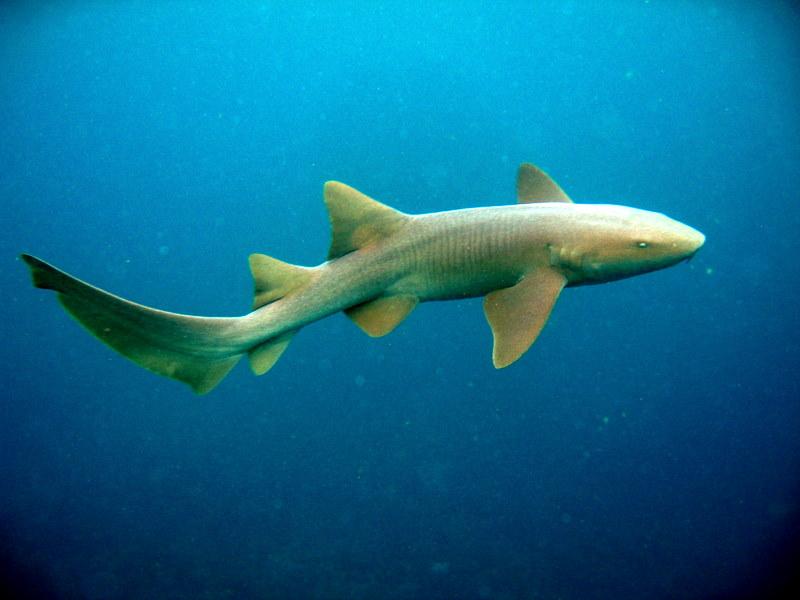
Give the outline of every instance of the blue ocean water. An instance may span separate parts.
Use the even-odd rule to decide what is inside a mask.
[[[21,597],[117,598],[550,599],[763,597],[790,583],[800,512],[798,247],[800,170],[800,13],[787,2],[651,2],[122,2],[4,3],[0,8],[0,273],[3,283],[0,424],[0,556],[3,586]],[[614,284],[565,290],[541,338],[521,361],[499,372],[490,365],[491,337],[479,299],[425,304],[388,338],[369,339],[340,314],[303,329],[274,370],[258,379],[242,364],[208,397],[137,367],[97,342],[64,314],[51,294],[33,288],[18,253],[28,251],[112,292],[163,309],[205,315],[241,315],[250,308],[252,287],[245,257],[256,251],[308,266],[324,260],[330,237],[320,186],[335,178],[407,213],[513,203],[516,165],[525,160],[542,165],[576,201],[619,203],[664,212],[705,232],[707,244],[691,263]]]

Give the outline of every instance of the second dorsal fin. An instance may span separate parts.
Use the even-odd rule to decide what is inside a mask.
[[[560,202],[571,203],[572,201],[562,189],[543,171],[534,165],[529,163],[522,163],[518,169],[517,182],[517,198],[519,203],[556,202]]]
[[[257,309],[284,296],[290,292],[308,283],[313,276],[313,269],[290,264],[265,255],[256,253],[250,255],[249,262],[254,282],[254,299],[253,310]]]
[[[392,234],[402,227],[411,217],[374,200],[351,187],[337,181],[328,181],[324,187],[324,197],[329,213],[332,229],[332,241],[328,256],[329,260],[337,258]]]

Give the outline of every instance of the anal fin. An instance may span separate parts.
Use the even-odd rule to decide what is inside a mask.
[[[256,375],[262,375],[270,370],[281,356],[288,346],[296,331],[296,329],[282,334],[263,343],[253,348],[249,351],[248,356],[252,372]]]

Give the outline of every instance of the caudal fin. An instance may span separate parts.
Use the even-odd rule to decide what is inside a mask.
[[[34,285],[39,288],[54,290],[65,309],[96,337],[123,355],[146,369],[186,383],[198,394],[208,393],[222,380],[248,349],[236,345],[230,333],[238,318],[199,317],[177,314],[154,309],[126,300],[83,282],[33,256],[24,253],[21,257],[31,270]]]

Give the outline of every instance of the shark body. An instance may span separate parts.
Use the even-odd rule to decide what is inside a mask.
[[[35,286],[55,290],[64,308],[98,338],[143,367],[189,384],[199,394],[213,389],[244,354],[248,354],[252,370],[259,375],[269,371],[301,327],[343,310],[363,331],[376,338],[387,334],[400,324],[420,302],[484,296],[484,310],[494,336],[493,363],[499,369],[516,361],[534,342],[564,287],[606,282],[671,266],[694,255],[706,239],[699,231],[660,214],[619,205],[575,204],[544,171],[524,163],[517,174],[517,205],[474,208],[411,216],[390,208],[339,182],[327,182],[323,190],[334,234],[327,262],[315,267],[295,266],[261,254],[251,254],[250,265],[255,283],[254,311],[242,317],[199,317],[166,312],[133,303],[81,281],[32,256],[21,255],[30,268]]]

